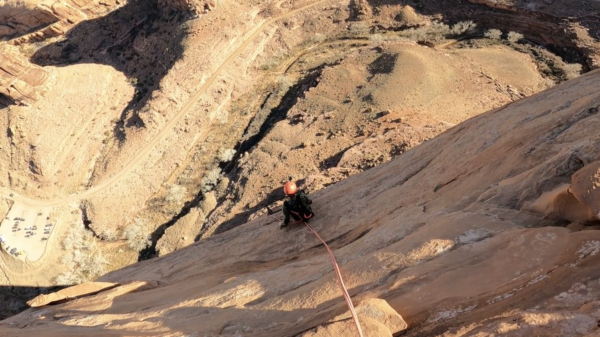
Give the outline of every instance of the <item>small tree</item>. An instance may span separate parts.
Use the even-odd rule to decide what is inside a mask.
[[[236,152],[234,149],[221,149],[218,155],[218,160],[221,162],[227,162],[233,159],[234,156]]]
[[[503,32],[497,29],[490,29],[485,32],[484,35],[486,38],[494,40],[500,40],[502,36]]]
[[[115,241],[119,239],[119,236],[117,231],[115,228],[109,227],[111,228],[107,228],[103,229],[100,233],[97,234],[103,239],[101,240],[110,241]]]
[[[219,168],[215,168],[210,171],[202,178],[201,183],[201,189],[202,193],[207,193],[213,190],[218,184],[222,177],[222,174],[220,169]]]
[[[67,269],[67,271],[57,276],[56,283],[62,285],[68,285],[81,283],[95,278],[105,273],[105,268],[108,263],[97,247],[96,240],[93,235],[81,226],[75,225],[69,232],[66,238],[63,240],[62,245],[66,252],[63,256],[61,262]]]
[[[187,193],[187,189],[183,186],[175,184],[171,186],[166,197],[165,198],[166,201],[170,203],[177,203],[184,199]]]
[[[515,43],[524,38],[523,34],[518,33],[516,32],[510,31],[507,36],[507,40],[512,43]]]
[[[144,221],[139,218],[135,218],[132,224],[128,224],[130,225],[123,231],[125,237],[128,242],[131,249],[138,252],[147,247],[151,244],[150,238],[150,234],[148,230],[147,226]]]
[[[577,77],[581,75],[582,68],[581,64],[576,63],[572,64],[568,63],[564,63],[566,64],[562,67],[565,75],[566,80],[567,79],[572,79]]]
[[[476,27],[476,24],[472,21],[463,21],[457,23],[453,25],[450,31],[451,34],[456,35],[460,35],[473,32]]]

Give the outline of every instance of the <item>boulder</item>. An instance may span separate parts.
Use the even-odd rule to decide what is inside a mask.
[[[371,298],[360,303],[356,308],[357,313],[363,334],[371,337],[390,337],[394,334],[406,330],[407,324],[404,320],[385,300],[376,298]],[[356,326],[348,311],[346,314],[338,316],[331,320],[332,324],[326,324],[311,330],[301,335],[303,337],[327,337],[348,336],[357,335]]]
[[[572,183],[569,191],[583,204],[588,211],[588,216],[589,220],[600,220],[600,161],[596,161],[585,166],[572,175]]]
[[[118,283],[106,282],[88,282],[63,289],[57,292],[40,295],[26,303],[32,307],[38,307],[64,300],[72,299],[93,294],[118,286]]]

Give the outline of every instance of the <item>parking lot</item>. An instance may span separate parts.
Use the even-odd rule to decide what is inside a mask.
[[[48,241],[54,230],[57,223],[50,218],[51,208],[45,208],[33,207],[15,202],[9,212],[0,224],[0,245],[4,251],[15,257],[23,260],[36,261],[41,258],[45,251]]]

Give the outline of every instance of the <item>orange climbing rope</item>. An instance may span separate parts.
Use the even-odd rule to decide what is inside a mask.
[[[329,254],[336,273],[337,279],[352,316],[360,337],[364,337],[361,328],[358,317],[349,294],[348,293],[343,281],[341,273],[335,257],[332,251],[327,244],[318,234],[314,228],[309,224],[305,222],[306,225],[309,229],[325,246]]]

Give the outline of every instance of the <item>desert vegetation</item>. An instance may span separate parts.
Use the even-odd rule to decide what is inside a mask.
[[[132,224],[129,225],[123,232],[124,237],[127,241],[130,248],[135,251],[140,251],[150,245],[150,230],[148,225],[145,221],[140,218],[135,218]]]
[[[82,226],[78,225],[74,225],[60,244],[64,250],[61,262],[66,271],[56,277],[56,284],[61,285],[67,285],[83,283],[92,280],[105,273],[108,262],[104,257],[93,235]]]

